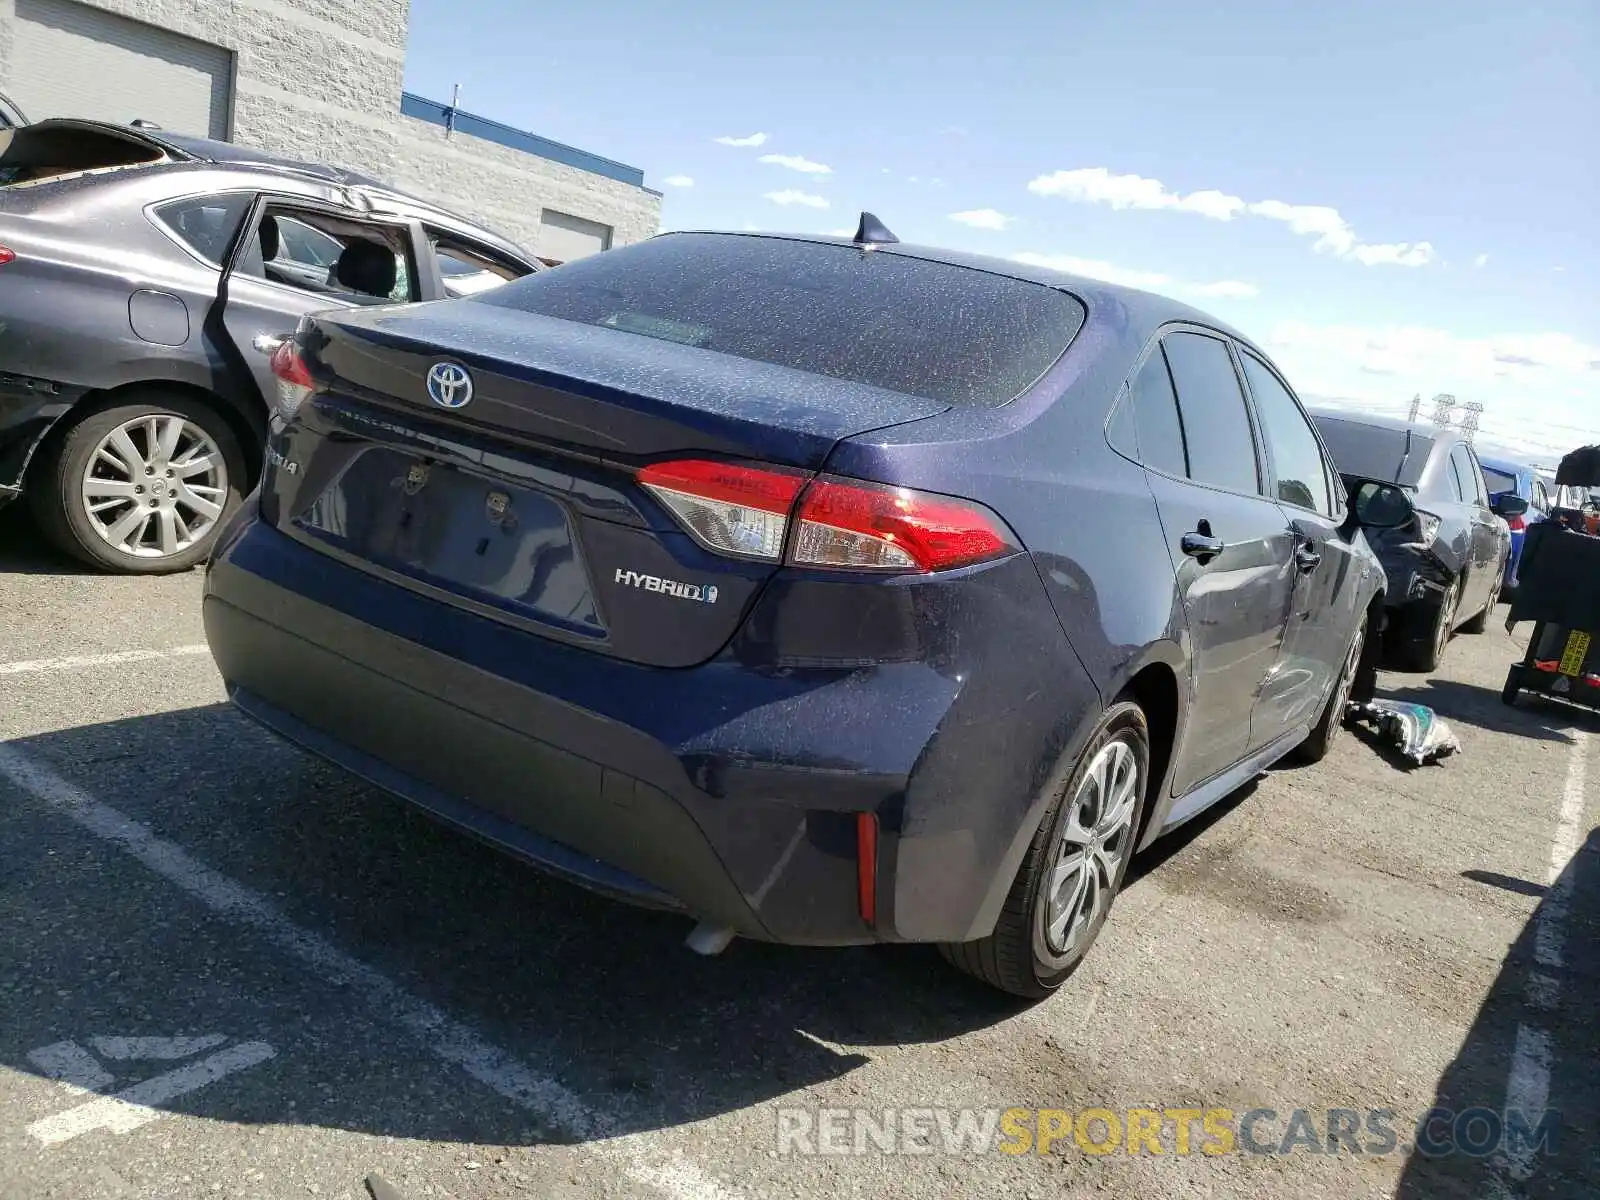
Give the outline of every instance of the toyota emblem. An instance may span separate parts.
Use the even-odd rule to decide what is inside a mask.
[[[438,362],[428,371],[426,383],[429,396],[437,405],[449,409],[459,409],[469,403],[473,395],[473,385],[470,375],[463,366],[450,362]]]

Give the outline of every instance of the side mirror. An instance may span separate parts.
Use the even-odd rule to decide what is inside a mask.
[[[1396,484],[1374,480],[1348,480],[1347,485],[1351,501],[1351,510],[1359,527],[1377,530],[1395,529],[1404,526],[1414,518],[1416,510],[1407,492]]]
[[[1491,496],[1490,509],[1497,515],[1507,519],[1524,516],[1529,510],[1530,506],[1529,501],[1513,492],[1504,492]]]

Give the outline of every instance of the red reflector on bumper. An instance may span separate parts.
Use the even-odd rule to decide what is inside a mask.
[[[876,924],[876,903],[878,822],[874,813],[857,813],[858,869],[858,901],[860,916],[867,925],[872,926]]]

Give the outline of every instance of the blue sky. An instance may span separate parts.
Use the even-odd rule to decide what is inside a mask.
[[[785,5],[609,0],[532,7],[518,0],[413,0],[407,88],[444,101],[460,82],[463,108],[644,168],[649,186],[664,192],[663,227],[822,231],[851,227],[862,207],[876,212],[902,239],[1041,260],[1183,296],[1264,342],[1301,391],[1401,410],[1415,391],[1484,402],[1487,438],[1549,452],[1600,437],[1600,9],[1590,0],[1554,0],[1528,15],[1502,3],[1396,0],[1313,6],[1238,0],[1219,7],[1166,0],[843,3],[831,0]]]

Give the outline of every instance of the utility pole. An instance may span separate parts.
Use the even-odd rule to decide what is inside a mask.
[[[1455,397],[1449,394],[1439,393],[1433,399],[1434,411],[1431,419],[1433,424],[1441,428],[1447,427],[1450,423],[1456,403]]]
[[[1420,393],[1415,394],[1411,403],[1407,419],[1409,423],[1416,423],[1419,417],[1422,403],[1422,399]]]

